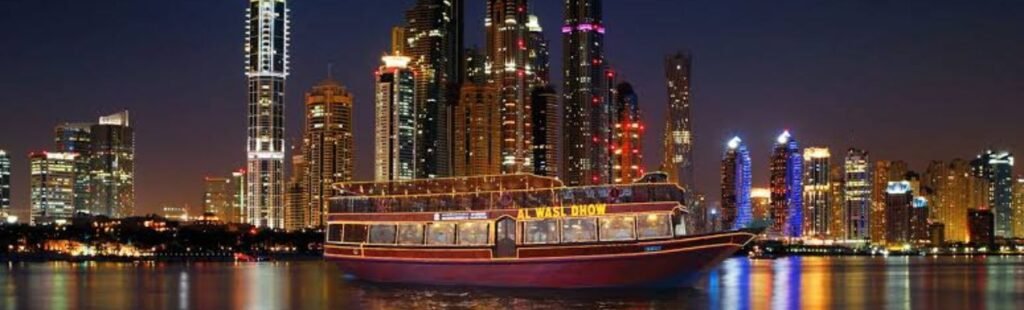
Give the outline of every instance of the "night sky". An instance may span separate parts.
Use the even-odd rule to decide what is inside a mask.
[[[606,48],[609,62],[636,88],[647,123],[645,162],[650,170],[660,164],[666,93],[662,67],[663,55],[685,47],[694,53],[693,94],[698,190],[717,197],[719,161],[726,139],[739,134],[752,150],[756,185],[766,185],[769,153],[776,134],[788,128],[803,146],[830,145],[836,164],[850,145],[868,149],[874,159],[905,159],[918,171],[930,160],[972,157],[988,146],[1023,153],[1024,111],[1024,1],[761,1],[605,0]],[[27,152],[53,149],[52,127],[62,121],[91,121],[124,108],[130,109],[136,133],[136,213],[157,212],[162,204],[188,204],[199,210],[203,176],[222,176],[244,165],[246,108],[243,48],[245,0],[124,1],[38,0],[0,0],[0,67],[0,147],[13,154],[13,205],[23,217],[29,205]],[[389,43],[389,27],[400,24],[414,0],[292,0],[292,70],[288,81],[287,132],[294,140],[302,134],[302,93],[327,75],[327,63],[334,63],[333,75],[356,95],[357,178],[371,179],[372,143],[372,73]],[[553,80],[561,81],[561,0],[534,0],[534,10],[552,43]],[[467,5],[467,44],[482,45],[484,0],[474,0]]]

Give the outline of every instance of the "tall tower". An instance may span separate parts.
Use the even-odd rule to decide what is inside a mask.
[[[527,0],[488,0],[487,5],[488,14],[485,19],[487,50],[487,69],[489,80],[498,85],[501,111],[501,139],[502,173],[513,173],[533,171],[530,153],[531,134],[530,105],[528,104],[530,73],[528,69],[528,48],[527,43],[529,31],[527,24],[529,20]]]
[[[226,222],[229,220],[230,215],[231,197],[230,192],[231,188],[230,179],[221,177],[204,177],[204,183],[205,187],[203,205],[203,213],[209,213],[214,215]]]
[[[988,181],[988,205],[992,210],[995,217],[995,237],[1012,238],[1014,234],[1013,229],[1013,213],[1012,209],[1013,183],[1013,168],[1014,160],[1012,154],[1005,152],[998,152],[987,150],[970,163],[973,176]]]
[[[408,66],[411,59],[405,56],[395,55],[382,57],[383,65],[376,71],[375,84],[375,150],[374,173],[376,181],[403,180],[410,180],[415,178],[417,141],[415,103],[415,88],[414,73]]]
[[[664,142],[664,156],[661,170],[668,173],[671,181],[676,183],[687,189],[692,189],[694,180],[693,171],[693,137],[690,110],[691,95],[690,91],[692,62],[692,56],[687,52],[681,51],[666,57],[665,66],[669,102],[666,117],[666,122]]]
[[[305,95],[305,135],[303,141],[303,152],[306,170],[302,182],[304,201],[307,205],[306,219],[303,224],[304,227],[316,227],[323,226],[323,214],[325,214],[329,199],[333,194],[332,186],[334,182],[352,181],[353,171],[353,96],[345,88],[335,81],[329,78],[314,87]]]
[[[4,150],[0,149],[0,221],[6,221],[11,212],[10,205],[10,178],[11,162],[9,154]]]
[[[92,204],[90,211],[96,215],[103,215],[115,218],[127,217],[134,214],[134,132],[131,126],[128,111],[122,112],[106,116],[100,116],[98,124],[91,125],[90,130],[91,155],[89,159],[91,172],[89,193]]]
[[[91,129],[92,123],[63,123],[55,127],[55,143],[57,152],[76,153],[80,155],[75,159],[74,207],[74,210],[79,211],[88,212],[92,205],[92,196],[90,192],[91,175],[90,160],[92,156]]]
[[[527,68],[528,72],[528,76],[532,76],[532,80],[527,82],[531,85],[529,89],[534,89],[537,87],[544,87],[550,85],[550,54],[549,47],[550,43],[543,34],[543,29],[540,24],[538,16],[533,15],[529,15],[529,20],[527,26],[529,32],[527,41],[528,53],[528,64]]]
[[[831,166],[830,161],[831,157],[829,149],[824,147],[809,147],[804,150],[804,182],[803,187],[804,219],[803,236],[825,239],[832,236],[831,176],[830,178]]]
[[[34,225],[59,223],[69,221],[74,213],[73,205],[74,161],[78,154],[74,153],[57,153],[43,152],[41,153],[30,153],[29,158],[30,165],[31,211],[30,222]]]
[[[454,119],[454,172],[454,176],[495,175],[500,173],[501,163],[501,139],[500,107],[497,105],[499,93],[497,87],[489,83],[478,83],[467,81],[463,85],[460,93],[461,99],[455,108]]]
[[[290,42],[289,23],[289,11],[286,0],[248,0],[245,46],[246,66],[246,75],[248,79],[248,99],[247,174],[248,194],[245,216],[247,222],[258,227],[283,228],[283,202],[284,182],[283,177],[285,150],[284,108],[285,104],[285,83],[289,70],[289,61],[288,50]]]
[[[845,240],[869,240],[871,236],[870,229],[870,219],[872,199],[872,171],[868,151],[852,148],[847,151],[844,161],[843,184],[843,218],[846,235]]]
[[[909,243],[911,238],[910,228],[912,205],[914,195],[909,181],[890,181],[887,185],[885,197],[885,215],[886,219],[885,238],[885,243],[889,245],[896,245]]]
[[[539,86],[533,89],[530,100],[532,115],[532,139],[533,173],[537,175],[555,177],[559,177],[561,140],[560,132],[561,122],[558,94],[552,86],[548,85],[543,87]]]
[[[748,150],[739,137],[734,137],[728,142],[725,154],[722,160],[721,173],[721,203],[723,227],[730,229],[739,229],[747,227],[752,220],[752,203],[751,199],[752,181],[751,160]]]
[[[417,163],[416,178],[442,177],[451,175],[451,122],[452,106],[458,101],[458,92],[464,70],[462,66],[463,40],[463,1],[418,0],[412,9],[407,11],[402,53],[411,58],[410,68],[415,74],[416,93],[417,139]]]
[[[564,80],[563,95],[564,103],[563,150],[564,180],[567,185],[585,185],[606,183],[610,181],[608,144],[610,140],[609,119],[607,103],[611,101],[607,97],[608,91],[603,81],[606,67],[603,48],[605,29],[603,22],[603,9],[601,0],[565,0],[564,23],[562,28],[564,52],[563,64],[564,68]]]
[[[643,161],[642,142],[645,128],[641,120],[641,113],[638,103],[638,97],[631,84],[623,82],[615,86],[614,99],[610,115],[612,129],[610,150],[612,174],[612,182],[617,183],[631,183],[636,179],[642,177],[645,172]]]
[[[772,222],[771,233],[785,237],[801,237],[803,216],[802,199],[802,164],[803,160],[799,146],[796,140],[792,138],[789,132],[785,130],[777,139],[771,161],[770,181],[771,199],[771,206],[770,210]]]

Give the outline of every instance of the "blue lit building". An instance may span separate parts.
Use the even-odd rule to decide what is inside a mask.
[[[971,162],[971,171],[974,176],[988,181],[988,202],[995,219],[995,237],[1010,238],[1014,237],[1013,226],[1013,168],[1014,160],[1012,154],[1005,152],[998,152],[987,150]]]
[[[772,223],[770,234],[785,237],[801,237],[803,225],[803,203],[802,199],[803,187],[803,158],[801,150],[797,141],[786,131],[777,137],[771,161],[770,182],[771,200],[770,215]]]
[[[749,225],[752,219],[751,190],[752,185],[751,162],[749,152],[739,137],[734,137],[728,142],[721,169],[721,198],[722,220],[723,226],[732,229],[744,228]]]

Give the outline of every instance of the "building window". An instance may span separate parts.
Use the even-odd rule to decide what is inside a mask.
[[[365,243],[367,240],[367,235],[368,225],[360,224],[344,224],[343,235],[344,242],[349,243]]]
[[[455,243],[455,223],[432,223],[427,225],[427,245],[451,245]]]
[[[417,224],[405,224],[401,225],[398,225],[398,244],[405,245],[419,245],[423,244],[423,234],[424,230],[423,225]]]
[[[600,219],[600,241],[614,241],[635,240],[635,216],[611,216]]]
[[[526,221],[523,224],[524,243],[529,244],[551,244],[559,242],[558,229],[558,221],[554,219],[548,219],[544,220]]]
[[[485,222],[467,222],[458,224],[458,245],[487,245],[489,238],[489,224]]]
[[[327,238],[327,242],[342,242],[342,224],[332,224],[328,225]]]
[[[396,225],[385,225],[379,224],[377,225],[372,225],[370,228],[370,243],[375,244],[394,244],[396,240]]]
[[[584,219],[564,219],[562,225],[562,240],[567,243],[590,242],[594,242],[598,240],[597,233],[597,222],[596,218],[586,218]]]
[[[667,214],[650,214],[646,215],[641,215],[638,224],[638,235],[640,239],[664,238],[671,237],[672,233],[670,227],[671,227],[670,216]]]

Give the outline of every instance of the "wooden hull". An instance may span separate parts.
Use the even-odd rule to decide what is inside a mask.
[[[518,252],[519,258],[500,258],[482,257],[491,251],[483,248],[480,252],[468,249],[456,251],[444,250],[373,249],[354,247],[328,246],[324,258],[335,263],[347,274],[369,282],[467,286],[536,288],[598,288],[638,286],[645,287],[667,287],[685,285],[730,256],[755,237],[754,233],[739,231],[664,240],[616,244],[520,248]]]

